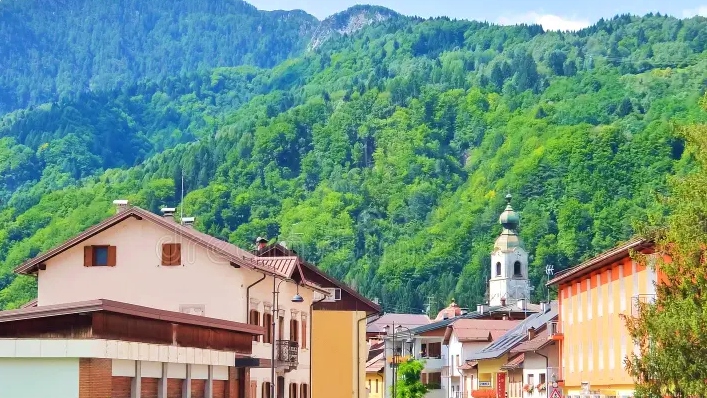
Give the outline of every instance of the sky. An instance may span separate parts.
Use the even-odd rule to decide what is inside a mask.
[[[698,15],[707,16],[707,0],[526,0],[495,0],[491,1],[473,0],[245,0],[262,10],[284,10],[301,9],[321,19],[357,4],[372,4],[384,6],[406,15],[414,15],[422,17],[447,16],[451,18],[486,21],[501,24],[534,23],[540,24],[547,30],[577,30],[593,24],[601,18],[610,18],[615,15],[627,13],[641,15],[651,12],[658,12],[683,18]]]

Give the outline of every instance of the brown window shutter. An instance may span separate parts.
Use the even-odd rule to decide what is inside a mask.
[[[164,266],[171,265],[170,258],[171,260],[171,251],[170,244],[162,244],[162,248],[161,263]]]
[[[117,256],[117,250],[116,246],[108,246],[108,254],[107,265],[112,267],[116,266]]]
[[[424,384],[428,384],[428,374],[426,373],[421,373],[421,383]]]
[[[172,264],[170,265],[180,265],[182,264],[181,257],[181,244],[179,243],[175,243],[171,245],[172,247],[171,254]]]
[[[84,246],[84,265],[85,267],[89,267],[93,266],[93,247],[91,246]]]
[[[307,348],[307,326],[306,321],[303,321],[301,327],[302,330],[301,335],[301,348]]]
[[[257,382],[255,381],[250,381],[250,397],[257,397]]]

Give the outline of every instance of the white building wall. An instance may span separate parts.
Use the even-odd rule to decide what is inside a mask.
[[[0,398],[79,398],[79,360],[75,358],[0,358]]]
[[[527,384],[529,379],[529,375],[533,375],[533,383],[536,387],[540,382],[541,374],[545,374],[545,380],[546,386],[550,381],[549,375],[547,375],[547,367],[559,367],[559,362],[557,348],[554,344],[539,351],[543,355],[547,356],[547,366],[546,363],[546,358],[531,352],[526,352],[523,364],[523,385]],[[536,388],[531,395],[524,393],[527,398],[543,398],[547,397],[547,390],[544,392],[538,392]]]

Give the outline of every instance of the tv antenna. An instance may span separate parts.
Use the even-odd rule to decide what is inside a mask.
[[[548,281],[551,279],[554,274],[554,265],[552,264],[548,264],[545,268],[545,272],[547,276]],[[548,304],[550,301],[550,292],[549,285],[546,290],[547,290],[547,298]]]

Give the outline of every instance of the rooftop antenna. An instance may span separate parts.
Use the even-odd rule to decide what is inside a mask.
[[[554,274],[554,266],[555,265],[550,264],[546,265],[545,272],[549,281],[551,279]],[[549,304],[550,302],[550,292],[549,285],[546,290],[547,290],[547,300]]]

